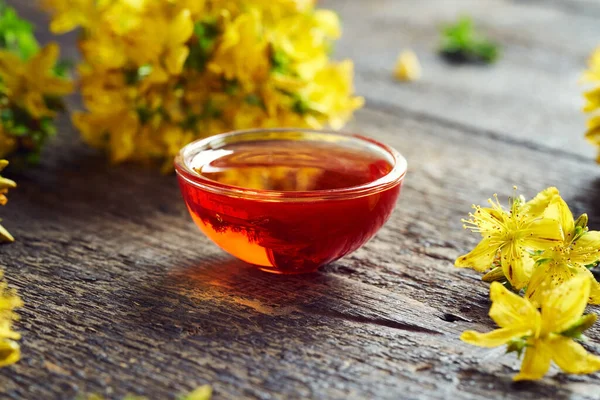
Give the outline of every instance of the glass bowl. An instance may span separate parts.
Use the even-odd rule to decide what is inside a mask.
[[[183,197],[193,220],[204,234],[226,252],[265,271],[282,274],[314,272],[321,266],[332,262],[356,250],[372,237],[389,218],[396,203],[407,168],[407,161],[396,150],[369,138],[359,135],[325,131],[278,128],[249,130],[226,133],[195,141],[183,147],[175,160],[175,166]]]

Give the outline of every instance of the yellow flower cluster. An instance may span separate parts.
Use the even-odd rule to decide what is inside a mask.
[[[596,87],[584,93],[585,103],[583,111],[592,115],[587,124],[587,130],[585,136],[588,141],[594,145],[600,148],[600,85],[598,85],[600,82],[600,46],[592,54],[588,61],[588,69],[583,75],[582,80],[587,83],[593,83],[597,85]],[[596,160],[596,162],[600,163],[600,151]]]
[[[480,272],[487,272],[483,280],[492,282],[492,297],[493,304],[490,315],[502,329],[485,335],[467,332],[461,337],[467,342],[489,347],[509,344],[509,351],[520,352],[527,347],[521,373],[515,379],[539,379],[547,372],[551,359],[566,372],[577,373],[587,373],[600,370],[600,358],[588,355],[582,347],[571,341],[595,322],[595,316],[581,317],[586,304],[600,304],[600,285],[590,270],[600,262],[600,232],[590,231],[587,226],[588,219],[585,213],[575,220],[568,206],[555,187],[551,187],[541,192],[529,202],[521,196],[512,198],[508,211],[501,206],[496,196],[489,200],[490,207],[473,206],[475,210],[465,222],[465,227],[481,234],[482,240],[472,251],[456,260],[455,266],[472,268]],[[505,287],[523,294],[524,298],[509,292]]]
[[[20,348],[16,340],[20,339],[20,334],[14,331],[12,327],[13,322],[17,317],[13,310],[22,306],[22,302],[15,292],[7,288],[7,284],[3,279],[3,271],[0,269],[0,367],[6,366],[17,362],[20,358]]]
[[[0,158],[16,155],[23,156],[26,161],[37,161],[41,149],[46,139],[55,133],[54,121],[56,114],[64,108],[62,97],[72,92],[72,83],[64,75],[59,64],[59,46],[53,43],[40,50],[34,36],[31,25],[17,16],[15,11],[0,0]]]
[[[163,160],[165,169],[170,169],[172,156],[190,140],[231,130],[254,127],[294,126],[319,128],[327,124],[339,129],[364,100],[353,96],[353,64],[349,61],[331,63],[328,56],[332,43],[340,34],[339,20],[333,12],[314,8],[314,0],[44,0],[45,6],[52,14],[51,31],[61,33],[79,27],[83,28],[79,46],[84,59],[79,68],[82,94],[87,111],[75,114],[73,119],[86,141],[96,147],[107,150],[114,162]]]

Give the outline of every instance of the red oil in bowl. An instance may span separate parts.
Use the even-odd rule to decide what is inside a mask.
[[[231,254],[266,271],[278,273],[294,273],[311,272],[357,249],[374,235],[389,217],[396,203],[405,169],[399,172],[397,159],[383,146],[363,138],[331,133],[299,132],[281,131],[266,131],[265,136],[245,132],[230,134],[228,139],[201,146],[199,150],[181,154],[176,164],[183,196],[193,220],[212,241]],[[397,179],[389,179],[393,171]]]

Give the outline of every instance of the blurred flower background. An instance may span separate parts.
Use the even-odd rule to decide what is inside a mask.
[[[163,170],[170,171],[172,158],[183,145],[195,139],[235,129],[283,126],[320,128],[325,125],[340,128],[364,101],[353,94],[353,66],[351,61],[333,62],[328,59],[332,44],[341,34],[340,23],[336,14],[327,10],[315,9],[312,1],[216,0],[203,1],[141,0],[95,1],[44,0],[44,6],[52,15],[51,30],[58,34],[80,27],[79,46],[83,59],[77,68],[86,111],[73,114],[73,121],[88,144],[107,150],[114,162],[129,160],[163,162]]]

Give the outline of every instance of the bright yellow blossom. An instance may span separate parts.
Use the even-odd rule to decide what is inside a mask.
[[[9,290],[6,283],[3,279],[3,271],[0,269],[0,367],[6,366],[17,362],[20,358],[20,348],[16,340],[20,340],[20,335],[12,329],[12,323],[17,317],[13,310],[22,306],[22,302],[14,290]]]
[[[61,0],[44,0],[45,5],[53,15],[52,26],[55,31],[64,31],[79,25],[84,31],[78,44],[84,59],[79,66],[80,84],[86,111],[75,113],[73,119],[86,142],[108,152],[114,162],[162,160],[164,170],[172,169],[172,158],[184,144],[192,140],[235,129],[279,126],[340,128],[363,103],[363,98],[354,96],[352,62],[332,63],[328,56],[332,42],[340,36],[339,20],[333,11],[314,9],[314,0],[79,0],[72,2]]]
[[[470,214],[471,219],[465,221],[465,227],[481,234],[483,238],[479,244],[469,253],[458,258],[454,264],[458,267],[465,267],[472,268],[480,272],[484,272],[491,268],[495,260],[499,258],[500,265],[505,276],[513,287],[517,289],[522,289],[528,284],[533,271],[534,261],[530,254],[531,251],[548,249],[562,241],[559,223],[556,219],[544,218],[544,212],[548,206],[549,202],[557,192],[556,188],[548,188],[527,203],[523,197],[517,197],[511,199],[510,208],[507,212],[499,203],[497,196],[489,200],[491,208],[483,208],[479,206],[473,206],[475,212]]]
[[[394,72],[394,76],[401,81],[411,81],[420,80],[422,73],[421,66],[417,57],[415,53],[410,50],[406,50],[401,53],[398,57]]]
[[[600,357],[587,353],[583,346],[573,339],[581,337],[582,332],[595,322],[596,316],[592,314],[582,316],[590,293],[590,280],[583,276],[578,276],[547,292],[541,298],[541,312],[530,301],[513,293],[497,282],[492,283],[490,296],[493,303],[489,315],[501,328],[488,333],[480,333],[473,331],[466,331],[461,336],[461,340],[474,345],[486,347],[508,346],[508,351],[525,352],[520,372],[513,380],[532,380],[541,379],[548,371],[552,361],[565,372],[576,374],[587,374],[600,370]]]
[[[532,302],[540,304],[544,291],[558,286],[575,276],[584,275],[591,281],[590,304],[600,304],[600,285],[586,266],[597,264],[600,260],[600,231],[588,231],[586,214],[582,215],[576,222],[568,206],[557,192],[553,197],[545,212],[547,217],[560,221],[562,240],[554,246],[542,252],[538,252],[534,258],[538,260],[527,288],[526,295]]]

